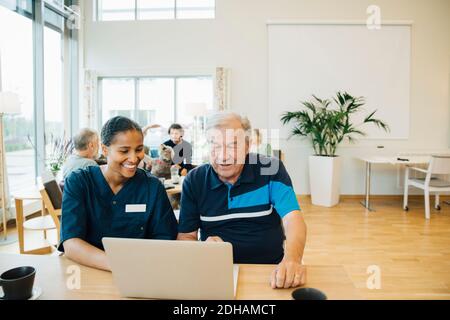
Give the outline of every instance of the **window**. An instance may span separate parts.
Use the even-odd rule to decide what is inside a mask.
[[[6,115],[4,121],[5,145],[7,170],[9,179],[10,193],[14,193],[30,185],[35,179],[35,152],[29,140],[34,141],[35,132],[33,82],[33,47],[32,20],[0,5],[0,85],[0,91],[12,91],[20,95],[21,103],[21,113],[17,115]]]
[[[100,127],[113,116],[122,115],[131,118],[136,121],[143,127],[150,124],[158,124],[162,126],[162,130],[156,130],[146,136],[145,144],[151,148],[156,148],[168,138],[166,129],[174,122],[178,122],[186,129],[184,138],[193,143],[194,155],[202,153],[198,148],[203,148],[203,144],[194,139],[194,133],[199,133],[196,129],[202,125],[190,114],[189,105],[195,103],[205,103],[207,111],[213,109],[213,81],[211,76],[196,76],[194,77],[153,77],[131,78],[101,78],[99,82],[99,101],[102,117]]]
[[[98,16],[99,20],[107,21],[130,20],[135,20],[135,0],[98,0]]]
[[[101,93],[102,101],[102,111],[103,125],[108,119],[119,115],[134,118],[135,102],[135,92],[134,79],[119,78],[117,79],[105,79],[101,85],[102,89]]]
[[[142,127],[143,126],[153,123],[157,123],[167,128],[175,120],[175,112],[174,108],[175,102],[174,94],[175,86],[175,80],[172,78],[146,78],[139,80],[139,105],[138,107],[139,115],[136,119]]]
[[[120,0],[97,0],[97,20],[101,21],[140,20],[156,20],[179,19],[215,19],[215,0]]]
[[[138,0],[137,4],[138,6],[138,20],[152,20],[171,19],[175,19],[175,0]]]
[[[7,169],[9,180],[10,194],[28,189],[35,185],[36,176],[41,175],[48,157],[50,137],[62,138],[63,134],[70,135],[72,106],[77,107],[73,97],[79,96],[73,83],[78,83],[77,74],[72,71],[78,69],[77,48],[77,31],[65,29],[65,20],[70,14],[61,6],[63,0],[42,1],[20,0],[0,0],[0,90],[11,91],[18,93],[21,101],[21,114],[11,115],[5,119],[5,141]],[[74,0],[67,0],[63,3],[69,6],[78,2]]]
[[[184,123],[194,123],[194,118],[188,109],[190,103],[207,102],[213,101],[213,85],[212,81],[210,77],[198,77],[194,78],[177,78],[177,99],[178,105],[177,110],[177,121]]]
[[[177,19],[214,19],[215,15],[215,0],[177,0]]]
[[[63,99],[64,91],[64,63],[63,59],[64,53],[63,49],[64,37],[64,19],[46,8],[45,13],[44,40],[44,108],[45,126],[46,157],[48,158],[52,145],[52,141],[57,138],[69,134],[64,129],[64,103]]]
[[[176,92],[177,98],[177,122],[184,124],[189,124],[189,129],[185,137],[187,141],[191,141],[193,146],[193,159],[194,163],[201,163],[206,156],[207,146],[206,136],[204,133],[205,121],[205,117],[195,116],[193,115],[192,104],[196,104],[213,101],[213,83],[210,78],[204,77],[198,77],[196,78],[178,78],[176,86],[178,91]],[[207,109],[212,109],[212,104],[207,103]]]

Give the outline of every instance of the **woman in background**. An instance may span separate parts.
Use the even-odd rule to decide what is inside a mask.
[[[252,132],[252,143],[250,149],[251,152],[267,156],[272,156],[272,149],[270,144],[266,143],[262,143],[263,139],[261,133],[259,129],[253,129]]]

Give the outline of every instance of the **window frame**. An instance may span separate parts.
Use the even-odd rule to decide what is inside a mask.
[[[94,0],[94,15],[95,21],[104,22],[109,22],[132,21],[156,21],[161,20],[159,19],[139,19],[139,13],[138,0],[134,0],[134,19],[130,20],[103,20],[102,17],[101,3],[102,0]],[[160,19],[162,20],[215,20],[217,12],[217,0],[214,0],[213,14],[213,18],[179,18],[179,11],[178,0],[174,0],[173,18],[168,19]]]
[[[140,86],[139,84],[141,79],[173,79],[174,81],[173,102],[174,100],[174,122],[177,122],[178,90],[178,79],[191,78],[209,78],[214,83],[214,76],[211,74],[188,74],[186,75],[147,75],[131,76],[127,75],[121,76],[122,75],[106,76],[102,75],[97,78],[97,104],[96,113],[98,116],[97,123],[98,129],[102,128],[103,124],[103,92],[102,81],[105,79],[133,79],[134,83],[134,95],[133,118],[136,119],[137,111],[141,110],[139,107],[140,102],[139,99],[139,94]],[[214,101],[211,100],[213,108],[214,108]]]
[[[178,20],[214,20],[216,17],[216,1],[218,0],[214,0],[214,9],[213,7],[214,16],[211,18],[179,18],[179,11],[178,0],[175,0],[175,19]],[[208,7],[204,7],[202,8],[206,8]]]

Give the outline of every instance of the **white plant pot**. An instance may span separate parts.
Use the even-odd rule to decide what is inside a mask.
[[[309,159],[309,173],[312,204],[315,205],[329,207],[335,206],[339,202],[340,190],[340,177],[341,165],[340,157],[310,156]]]

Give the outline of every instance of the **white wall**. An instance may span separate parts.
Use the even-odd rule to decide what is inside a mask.
[[[266,20],[272,19],[367,20],[366,8],[374,4],[381,6],[382,20],[413,20],[412,41],[410,136],[408,140],[388,141],[361,141],[357,145],[340,147],[338,153],[343,156],[342,194],[362,194],[364,190],[364,165],[353,159],[354,156],[381,153],[427,149],[432,150],[446,149],[449,145],[449,109],[450,21],[448,14],[450,10],[450,1],[445,0],[222,0],[216,0],[216,20],[104,22],[92,22],[92,4],[85,7],[85,68],[107,73],[128,73],[132,70],[148,70],[148,74],[170,73],[178,69],[185,73],[191,73],[197,70],[210,70],[216,66],[224,66],[232,69],[231,100],[232,108],[247,115],[255,127],[267,128],[269,117],[277,116],[268,114],[267,89],[267,31]],[[296,192],[302,194],[309,193],[307,173],[307,157],[312,152],[307,142],[292,141],[281,141],[281,147],[286,154],[286,164],[294,182]],[[398,170],[388,166],[381,166],[374,169],[372,189],[374,194],[400,194],[402,190],[398,182]],[[385,149],[377,149],[376,145],[384,145]]]

